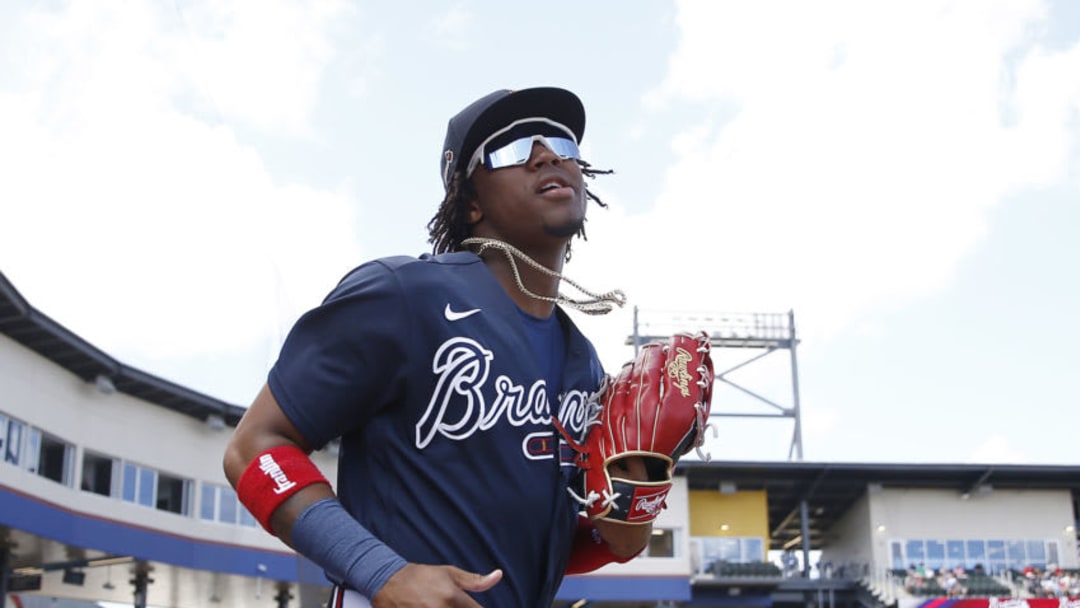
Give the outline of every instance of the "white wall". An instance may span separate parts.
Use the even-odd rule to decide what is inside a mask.
[[[822,552],[821,561],[839,564],[872,564],[881,572],[891,567],[890,541],[926,539],[949,540],[1055,540],[1059,546],[1059,566],[1066,568],[1078,568],[1076,535],[1068,526],[1073,525],[1073,508],[1071,494],[1066,490],[1011,490],[995,489],[986,493],[974,493],[962,500],[959,492],[947,490],[883,488],[863,495],[829,532],[829,544]]]
[[[869,495],[870,523],[874,540],[874,552],[880,564],[889,564],[888,541],[895,539],[950,539],[1055,540],[1059,541],[1061,566],[1067,568],[1078,568],[1076,535],[1065,527],[1074,524],[1072,499],[1068,490],[1015,490],[995,489],[987,493],[974,492],[965,501],[957,491],[944,490],[883,488],[881,492]]]
[[[878,494],[870,495],[872,525],[885,525],[889,533],[901,536],[919,535],[933,537],[954,536],[958,530],[992,530],[995,536],[1003,538],[1061,538],[1065,525],[1074,524],[1071,497],[1067,490],[1031,490],[995,489],[988,493],[974,493],[965,501],[956,491],[921,489],[897,489],[885,488]]]
[[[871,532],[870,503],[865,493],[837,522],[829,533],[830,544],[822,550],[821,559],[823,563],[831,562],[835,565],[846,563],[871,564],[875,562]]]
[[[284,544],[260,529],[198,520],[200,480],[227,485],[221,461],[232,428],[216,431],[199,420],[121,393],[105,394],[76,376],[5,336],[0,337],[0,412],[75,446],[74,487],[67,487],[8,463],[0,462],[0,482],[42,499],[82,513],[153,528],[188,537],[272,550],[289,550]],[[191,515],[184,516],[77,490],[84,450],[124,460],[192,481]],[[331,482],[336,479],[337,459],[325,451],[314,453],[313,459]]]

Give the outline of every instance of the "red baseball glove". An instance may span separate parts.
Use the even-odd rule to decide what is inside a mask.
[[[665,341],[644,345],[634,360],[627,362],[615,378],[607,377],[594,397],[595,416],[586,429],[583,443],[572,442],[578,452],[577,464],[583,471],[585,497],[575,495],[591,518],[627,524],[647,524],[652,522],[666,506],[665,499],[672,486],[672,471],[679,457],[702,444],[709,417],[714,376],[708,335],[701,333],[697,335],[677,334]],[[629,478],[626,459],[639,456],[644,463],[647,480]]]

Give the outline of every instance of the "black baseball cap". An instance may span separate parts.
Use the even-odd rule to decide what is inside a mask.
[[[450,180],[454,172],[464,167],[478,146],[491,134],[517,120],[534,117],[546,118],[566,126],[574,133],[579,143],[584,135],[585,115],[583,103],[575,94],[565,89],[550,87],[539,87],[519,90],[497,90],[475,101],[449,120],[440,163],[440,173],[445,189],[449,189]]]

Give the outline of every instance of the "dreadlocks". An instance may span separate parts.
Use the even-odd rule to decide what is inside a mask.
[[[476,192],[471,180],[464,177],[464,171],[458,170],[453,175],[446,195],[436,213],[428,223],[429,239],[435,254],[459,251],[463,249],[461,242],[471,235],[471,225],[465,221],[466,202],[476,197]],[[598,175],[613,173],[613,170],[602,170],[593,168],[587,161],[576,159],[584,176],[593,179]],[[595,194],[586,187],[586,201],[591,200],[604,209],[608,206]],[[584,224],[576,235],[587,240]],[[570,260],[571,246],[567,243],[566,260]]]

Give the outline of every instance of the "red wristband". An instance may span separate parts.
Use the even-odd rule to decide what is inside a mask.
[[[271,448],[261,453],[251,461],[239,479],[237,486],[237,494],[240,501],[266,530],[273,534],[270,524],[270,518],[277,507],[294,494],[307,486],[318,483],[329,483],[321,472],[305,453],[295,446],[286,445]]]

